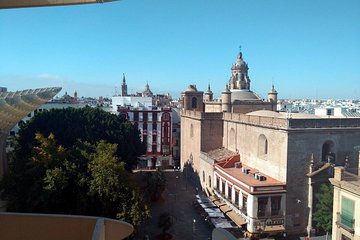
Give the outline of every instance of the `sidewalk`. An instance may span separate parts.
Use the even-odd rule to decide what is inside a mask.
[[[204,240],[211,239],[212,229],[200,216],[193,205],[195,198],[196,190],[192,183],[188,182],[180,171],[166,171],[165,174],[167,181],[166,188],[162,196],[164,197],[160,201],[153,203],[151,209],[151,214],[152,218],[143,224],[138,230],[135,239],[143,239],[145,235],[148,235],[151,240],[157,239],[157,235],[161,233],[161,229],[159,229],[157,225],[158,217],[162,212],[167,212],[174,216],[174,223],[168,232],[173,235],[173,239],[189,240],[194,239]]]

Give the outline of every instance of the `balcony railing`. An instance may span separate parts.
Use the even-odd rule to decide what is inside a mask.
[[[336,224],[340,227],[341,227],[347,231],[353,234],[354,232],[355,219],[350,219],[346,217],[339,212],[337,212],[337,219]]]

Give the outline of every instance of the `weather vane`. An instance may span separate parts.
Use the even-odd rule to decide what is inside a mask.
[[[239,47],[239,51],[241,52],[241,44]]]

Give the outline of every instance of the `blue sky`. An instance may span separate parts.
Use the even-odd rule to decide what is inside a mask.
[[[209,81],[215,96],[219,96],[230,76],[230,68],[237,55],[240,44],[245,60],[249,65],[249,75],[252,82],[252,89],[264,98],[273,81],[280,98],[329,98],[360,99],[360,0],[311,0],[306,1],[264,0],[251,1],[237,0],[180,0],[123,0],[114,3],[70,6],[0,10],[0,85],[5,86],[11,91],[38,87],[61,86],[65,92],[73,93],[76,89],[80,96],[112,96],[115,92],[115,87],[119,91],[123,73],[126,74],[129,92],[142,91],[147,81],[152,91],[158,93],[170,93],[176,97],[190,84],[196,84],[199,90],[206,90]]]

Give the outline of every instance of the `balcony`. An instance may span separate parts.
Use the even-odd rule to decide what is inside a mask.
[[[338,226],[344,229],[352,234],[354,234],[355,219],[350,219],[344,216],[339,212],[337,212],[337,220],[336,222],[337,226]]]

